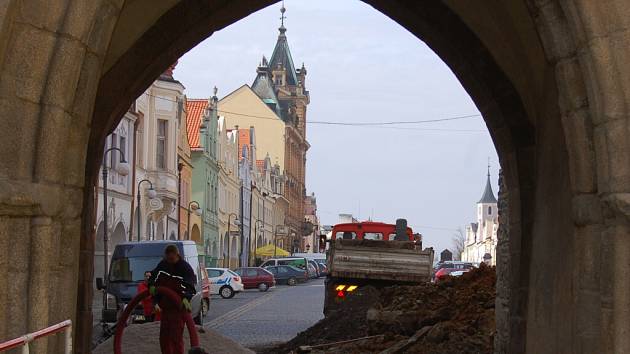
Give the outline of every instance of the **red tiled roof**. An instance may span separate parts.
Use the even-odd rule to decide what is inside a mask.
[[[243,146],[245,145],[247,146],[247,150],[248,158],[251,159],[251,154],[249,146],[251,144],[250,141],[250,129],[246,128],[242,129],[238,129],[238,133],[239,153],[239,160],[243,159],[242,158]]]
[[[190,148],[193,149],[197,149],[201,148],[200,144],[200,140],[199,131],[204,112],[208,104],[208,99],[187,99],[186,105],[187,117],[187,122],[186,126]]]

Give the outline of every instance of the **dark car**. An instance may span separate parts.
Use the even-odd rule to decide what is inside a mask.
[[[315,271],[315,278],[321,277],[324,274],[321,274],[319,264],[314,260],[310,259],[309,258],[308,263],[313,266],[313,270]],[[309,270],[311,270],[311,267],[309,267]],[[311,277],[313,278],[312,274]]]
[[[328,268],[326,264],[322,262],[317,262],[317,264],[319,268],[320,276],[326,276],[328,273]]]
[[[237,268],[234,272],[240,275],[243,284],[245,289],[252,289],[257,288],[261,291],[266,291],[270,288],[274,286],[276,282],[273,274],[269,271],[265,269],[258,267],[243,267],[241,268]]]
[[[308,260],[307,263],[307,269],[309,273],[309,278],[314,279],[320,277],[319,268],[316,262],[312,260]]]
[[[264,268],[272,273],[275,279],[278,284],[286,284],[291,286],[295,285],[299,282],[304,282],[308,280],[309,276],[308,271],[298,268],[291,266],[281,266],[271,266]]]

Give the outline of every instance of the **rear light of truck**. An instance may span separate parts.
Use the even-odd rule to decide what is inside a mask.
[[[354,291],[359,287],[355,285],[349,285],[341,284],[336,286],[335,290],[337,293],[337,297],[341,298],[345,297],[347,293],[350,293]]]

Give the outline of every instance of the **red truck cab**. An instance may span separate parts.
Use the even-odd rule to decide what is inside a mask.
[[[396,234],[396,225],[377,222],[365,221],[367,222],[353,223],[348,223],[338,224],[333,227],[331,240],[338,239],[378,240],[385,240],[394,241]],[[414,241],[414,236],[411,228],[407,227],[406,232],[409,241]]]

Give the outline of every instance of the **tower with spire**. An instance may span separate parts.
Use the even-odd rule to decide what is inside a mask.
[[[256,77],[252,85],[252,89],[285,123],[285,196],[289,203],[289,208],[285,221],[289,229],[289,234],[294,234],[295,240],[300,241],[304,217],[306,153],[310,146],[306,138],[307,107],[310,102],[310,97],[305,85],[307,71],[304,65],[296,69],[287,38],[287,30],[285,26],[286,10],[283,3],[280,9],[280,24],[277,40],[270,58],[263,57],[256,71]]]
[[[496,261],[495,257],[496,253],[498,222],[498,217],[497,200],[492,189],[490,173],[490,167],[488,164],[488,169],[485,187],[476,207],[477,215],[477,221],[466,226],[466,238],[465,247],[461,257],[463,261],[478,263],[485,262],[494,265]]]

